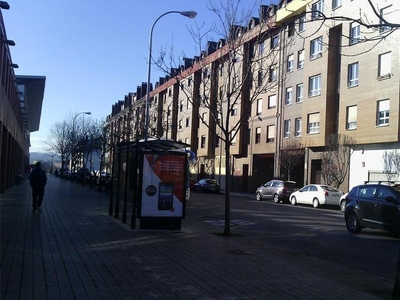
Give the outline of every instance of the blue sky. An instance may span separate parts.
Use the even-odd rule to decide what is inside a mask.
[[[207,9],[208,0],[155,0],[151,1],[129,0],[106,1],[84,0],[67,1],[63,0],[8,0],[11,10],[2,10],[8,39],[15,40],[16,46],[10,48],[13,62],[20,66],[14,71],[18,75],[35,75],[46,76],[46,85],[39,131],[31,134],[31,152],[44,150],[44,142],[49,136],[50,128],[57,122],[61,122],[77,112],[92,111],[91,116],[84,116],[96,119],[104,118],[111,113],[111,106],[130,92],[135,92],[138,85],[147,81],[147,66],[148,44],[150,29],[154,21],[163,13],[173,10],[183,11],[194,10],[199,14],[193,20],[177,14],[166,15],[157,22],[153,35],[153,58],[161,48],[173,46],[175,55],[182,57],[183,52],[188,58],[199,54],[200,50],[189,32],[188,27],[205,24],[204,31],[218,21],[216,16]],[[153,85],[162,74],[153,67],[151,79]],[[249,8],[254,6],[255,0],[242,0],[242,5]],[[219,36],[214,32],[209,39],[218,40]],[[257,10],[252,14],[257,17]],[[270,1],[261,1],[265,4]]]

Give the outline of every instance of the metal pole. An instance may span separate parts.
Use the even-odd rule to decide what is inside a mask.
[[[149,39],[148,63],[147,77],[146,96],[145,111],[144,138],[146,142],[148,139],[149,116],[150,96],[150,80],[151,70],[152,48],[152,42],[153,30],[155,26],[159,19],[168,14],[176,13],[190,18],[194,18],[197,14],[196,12],[192,11],[169,11],[164,13],[157,18],[152,25],[150,32]]]

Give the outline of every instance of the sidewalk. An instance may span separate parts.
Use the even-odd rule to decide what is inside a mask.
[[[245,237],[222,237],[215,234],[221,229],[190,217],[190,204],[187,210],[187,219],[182,221],[182,231],[132,229],[108,214],[108,195],[49,175],[42,212],[32,213],[29,183],[13,187],[1,196],[1,299],[219,299],[389,299],[393,283],[334,263],[286,251],[260,241]]]

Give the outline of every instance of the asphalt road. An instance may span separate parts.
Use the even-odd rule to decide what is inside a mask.
[[[278,247],[287,254],[292,255],[297,259],[306,256],[312,256],[342,264],[375,276],[387,279],[394,280],[399,252],[399,239],[394,238],[384,231],[368,229],[363,229],[361,233],[356,235],[349,233],[346,228],[343,214],[338,207],[324,207],[315,209],[310,206],[305,206],[274,203],[270,200],[264,200],[259,202],[254,199],[231,196],[231,233],[247,236],[265,242],[266,247],[271,244]],[[206,226],[210,226],[210,230],[223,233],[224,227],[224,220],[225,208],[224,195],[205,194],[192,192],[186,211],[186,218],[195,218],[203,220]]]

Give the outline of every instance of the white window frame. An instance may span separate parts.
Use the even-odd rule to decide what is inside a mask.
[[[203,150],[206,146],[206,135],[201,135],[200,149],[201,148],[203,148]]]
[[[289,118],[288,120],[284,120],[284,138],[290,138],[291,132],[291,121]]]
[[[378,78],[384,78],[391,77],[391,52],[385,52],[387,53],[380,54],[378,57]]]
[[[318,1],[313,4],[312,5],[311,19],[314,20],[318,19],[322,17],[321,14],[323,14],[324,10],[324,2],[325,1],[321,0],[319,1]]]
[[[292,87],[288,87],[286,88],[285,99],[285,105],[291,105],[292,103],[293,88]]]
[[[272,65],[271,67],[270,65],[269,72],[269,81],[272,82],[276,81],[277,79],[277,67],[276,65]]]
[[[276,49],[274,48],[278,47],[279,43],[279,35],[277,34],[271,37],[271,49]]]
[[[295,135],[296,137],[300,137],[301,136],[302,126],[302,118],[300,117],[301,118],[296,118],[295,121]]]
[[[304,87],[303,83],[301,83],[296,85],[296,103],[300,103],[303,102]]]
[[[276,106],[277,100],[277,96],[275,93],[274,95],[270,95],[268,98],[268,106],[269,110],[271,108],[275,108]]]
[[[305,52],[303,48],[302,50],[298,51],[298,59],[297,68],[299,69],[303,69],[304,67],[304,60]]]
[[[293,72],[294,68],[294,56],[295,55],[291,54],[288,56],[287,63],[287,72]]]
[[[389,26],[385,26],[383,21],[381,19],[380,21],[380,25],[379,29],[380,33],[384,33],[391,30],[392,28]],[[391,6],[391,5],[384,8],[380,9],[380,16],[385,19],[385,20],[390,22],[390,20],[388,20],[388,15],[385,15],[385,10],[388,10]],[[391,13],[394,14],[394,12]]]
[[[323,37],[321,36],[311,41],[310,42],[310,59],[312,60],[318,58],[322,56],[322,51]]]
[[[233,130],[231,132],[231,143],[232,145],[236,144],[236,136],[237,138],[236,132],[237,131]]]
[[[348,87],[353,87],[358,86],[359,82],[359,63],[357,62],[348,65]]]
[[[352,105],[354,106],[348,106],[346,109],[346,129],[349,130],[353,130],[357,129],[357,105]]]
[[[321,74],[319,74],[309,78],[309,97],[312,97],[321,95]]]
[[[360,24],[356,23],[357,22],[352,22],[350,25],[350,31],[349,35],[350,39],[350,45],[352,45],[356,44],[360,42],[360,34],[361,36],[360,29]]]
[[[301,32],[305,30],[306,22],[306,16],[304,15],[300,17],[299,20],[299,24],[298,31]]]
[[[261,115],[262,113],[262,99],[260,98],[258,99],[257,100],[257,109],[256,113],[257,115]]]
[[[381,100],[377,102],[377,126],[385,126],[389,125],[389,118],[390,104],[390,100],[388,99],[384,99],[386,100]]]
[[[332,9],[335,9],[341,6],[342,6],[342,0],[332,0]]]
[[[261,127],[257,127],[255,133],[255,144],[260,144],[261,142]]]
[[[187,117],[185,123],[186,121],[186,127],[190,127],[190,117]]]
[[[275,125],[268,125],[267,128],[267,143],[270,143],[274,142],[275,138]]]
[[[318,134],[320,129],[320,113],[310,113],[312,114],[308,114],[307,127],[307,133],[310,134]]]

